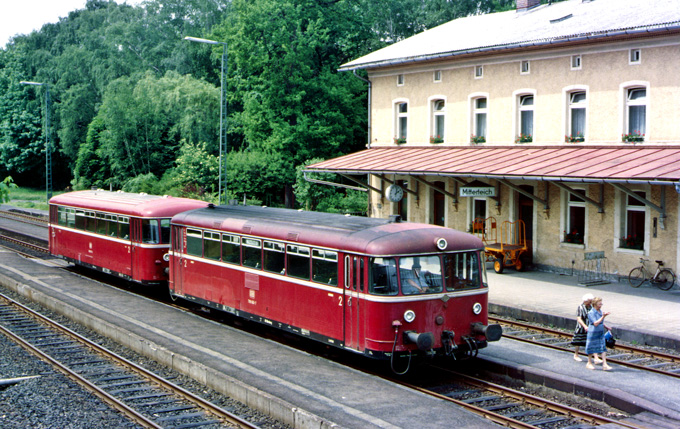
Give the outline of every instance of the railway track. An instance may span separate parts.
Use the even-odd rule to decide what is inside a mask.
[[[639,428],[637,426],[591,413],[566,405],[555,402],[514,389],[506,387],[440,367],[435,366],[431,367],[438,371],[442,378],[456,380],[436,387],[424,387],[392,380],[405,386],[453,403],[500,425],[511,428],[577,428],[584,429],[607,424],[611,424],[626,428]]]
[[[614,349],[608,349],[607,356],[607,362],[673,377],[680,378],[680,356],[657,351],[646,348],[642,348],[629,345],[617,344]],[[572,334],[532,324],[493,317],[489,317],[489,320],[503,325],[503,337],[536,345],[564,351],[573,352],[571,344]]]
[[[214,405],[104,348],[4,295],[0,295],[0,331],[5,335],[67,376],[139,425],[150,428],[193,427],[219,428],[224,427],[258,428],[238,416]]]
[[[44,217],[39,217],[17,212],[16,211],[0,210],[0,218],[10,219],[11,220],[20,222],[27,223],[39,226],[43,226],[47,227],[48,219]]]

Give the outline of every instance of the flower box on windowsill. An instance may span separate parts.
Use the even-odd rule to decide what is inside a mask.
[[[580,133],[579,133],[575,135],[566,135],[565,138],[565,142],[577,143],[581,143],[585,141],[585,137]]]
[[[622,142],[630,142],[634,143],[639,142],[644,142],[645,136],[644,134],[640,134],[638,131],[634,131],[626,134],[622,134]]]
[[[515,143],[525,143],[532,142],[533,140],[532,135],[525,134],[521,134],[515,139]]]
[[[622,249],[637,250],[644,250],[644,240],[633,237],[626,237],[620,239],[619,247]]]
[[[405,137],[396,138],[395,136],[394,141],[394,143],[397,144],[405,144],[407,141]]]
[[[584,244],[584,239],[583,235],[577,232],[573,232],[569,234],[565,233],[563,243],[572,244],[577,244],[581,245]]]
[[[443,143],[444,141],[444,139],[440,136],[432,136],[430,139],[430,143],[434,144]]]
[[[471,134],[470,142],[476,144],[485,143],[486,141],[486,140],[485,136],[476,136],[473,134],[472,136]]]

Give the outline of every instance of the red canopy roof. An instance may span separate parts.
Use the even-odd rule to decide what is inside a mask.
[[[576,146],[535,147],[377,147],[307,166],[305,170],[312,172],[329,172],[349,174],[369,174],[435,175],[473,178],[478,177],[505,179],[521,179],[559,181],[628,182],[646,182],[662,184],[673,184],[680,181],[680,147],[598,147]]]

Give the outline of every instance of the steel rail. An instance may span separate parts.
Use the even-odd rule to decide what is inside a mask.
[[[49,253],[49,249],[45,247],[30,243],[25,241],[10,237],[0,233],[0,241],[6,241],[38,252],[45,253]],[[16,253],[21,253],[20,251]]]
[[[139,375],[148,381],[171,391],[179,397],[196,405],[211,414],[240,428],[249,429],[258,429],[258,427],[230,412],[221,408],[186,390],[162,378],[140,366],[112,352],[58,323],[47,318],[39,313],[0,293],[0,297],[42,323],[66,335],[76,341],[91,349],[97,353]],[[84,379],[82,380],[87,384],[86,388],[100,390],[97,386]],[[50,363],[55,362],[55,365],[62,366],[47,355]],[[162,427],[149,420],[152,425],[147,427]],[[101,391],[112,400],[118,402],[106,392]],[[77,378],[83,378],[78,375],[74,373]],[[142,419],[147,420],[144,416],[140,415]],[[71,371],[64,367],[65,371]],[[126,409],[127,406],[121,403]],[[108,402],[108,398],[104,400]]]
[[[540,333],[551,335],[561,338],[567,339],[571,339],[573,334],[557,330],[523,322],[509,320],[496,317],[488,317],[489,321],[530,330],[538,331]],[[626,345],[622,345],[617,344],[615,350],[635,354],[642,355],[650,359],[656,359],[671,364],[676,364],[680,365],[680,356],[663,353]],[[630,362],[615,358],[621,354],[611,355],[608,354],[607,361],[620,365],[673,377],[680,378],[680,372],[673,372],[643,365],[634,362]],[[562,351],[572,351],[572,349],[554,344],[549,344],[531,339],[513,335],[509,335],[504,332],[503,337],[531,344]],[[579,354],[585,355],[583,352]]]

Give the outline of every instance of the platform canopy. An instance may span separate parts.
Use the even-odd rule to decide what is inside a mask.
[[[639,183],[665,185],[675,185],[680,183],[680,148],[658,147],[486,147],[377,147],[307,166],[304,171],[346,174],[445,176],[463,178],[518,179],[563,182],[615,183]]]

